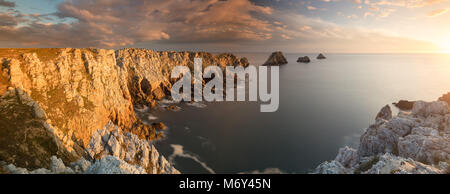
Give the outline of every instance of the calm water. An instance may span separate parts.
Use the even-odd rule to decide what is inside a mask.
[[[176,112],[158,110],[141,114],[142,119],[152,115],[158,118],[154,121],[163,121],[168,127],[167,139],[156,143],[156,147],[167,157],[171,158],[179,170],[184,173],[235,173],[257,171],[273,168],[289,173],[305,173],[324,161],[334,159],[339,148],[345,145],[356,147],[359,141],[359,137],[367,126],[373,122],[375,116],[381,107],[401,99],[416,100],[434,100],[443,94],[450,91],[450,56],[429,54],[419,55],[371,55],[327,54],[328,59],[319,61],[314,59],[310,64],[296,63],[297,57],[307,55],[311,58],[315,58],[316,54],[286,54],[289,64],[280,67],[280,103],[278,111],[273,113],[259,113],[259,103],[251,102],[225,103],[207,103],[206,109],[182,105],[182,111]],[[262,64],[271,53],[241,53],[237,55],[247,57],[252,65]],[[177,151],[175,155],[172,145],[176,145]]]

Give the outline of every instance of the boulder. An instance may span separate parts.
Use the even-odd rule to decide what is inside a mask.
[[[388,120],[392,118],[392,112],[389,105],[387,105],[383,107],[379,112],[376,117],[376,120],[381,119],[383,119]]]
[[[327,162],[327,161],[320,164],[312,173],[315,174],[349,174],[353,172],[349,169],[345,168],[342,164],[335,160],[331,160],[333,161]]]
[[[348,168],[352,168],[350,167],[354,166],[359,163],[359,157],[358,153],[356,149],[350,148],[347,146],[343,148],[340,148],[338,154],[335,159],[337,161],[345,167]]]
[[[267,60],[263,65],[266,66],[277,66],[287,64],[288,62],[281,51],[276,51],[278,52],[273,52]]]
[[[298,62],[305,63],[309,63],[311,61],[309,57],[307,56],[303,56],[305,57],[299,57],[297,61]]]
[[[412,109],[415,101],[400,100],[400,101],[396,103],[395,102],[392,104],[401,110],[408,111]]]
[[[113,156],[107,156],[98,161],[93,164],[87,169],[85,173],[88,174],[146,174],[146,172],[142,167],[129,164],[118,158]]]
[[[321,60],[322,59],[326,59],[326,58],[321,52],[317,57],[317,59]]]

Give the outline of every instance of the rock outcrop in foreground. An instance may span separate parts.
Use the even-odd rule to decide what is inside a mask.
[[[117,126],[110,121],[103,129],[95,131],[85,151],[88,154],[67,166],[64,163],[61,159],[55,156],[50,156],[49,168],[41,168],[34,170],[28,170],[25,168],[17,167],[13,164],[0,163],[0,168],[3,168],[3,173],[16,174],[179,174],[180,172],[173,167],[163,156],[159,154],[155,147],[147,140],[140,139],[135,135],[131,133],[125,133]]]
[[[267,60],[263,65],[266,66],[277,66],[287,64],[288,62],[285,57],[281,51],[276,51],[278,52],[273,52]]]
[[[357,150],[349,147],[341,148],[337,156],[334,161],[321,163],[313,173],[338,174],[357,173],[380,174],[391,174],[404,173],[409,174],[450,173],[450,115],[448,106],[446,102],[440,101],[431,102],[417,101],[410,112],[400,112],[396,117],[392,117],[389,106],[384,107],[377,117],[375,124],[371,125],[360,138],[360,144]]]
[[[134,133],[139,139],[148,140],[156,140],[164,136],[158,124],[145,124],[135,116],[135,106],[145,105],[149,107],[155,106],[155,101],[163,98],[168,95],[174,81],[169,78],[172,67],[179,65],[189,66],[192,70],[194,58],[199,57],[203,58],[203,66],[217,65],[223,68],[230,65],[237,66],[248,66],[248,61],[244,58],[238,58],[230,54],[213,55],[209,53],[199,52],[160,52],[143,49],[123,49],[118,51],[101,49],[81,49],[64,48],[60,49],[0,49],[0,161],[22,167],[31,171],[42,168],[50,169],[51,156],[55,156],[61,159],[66,164],[76,161],[87,154],[86,150],[93,134],[107,125],[110,121],[127,133]]]

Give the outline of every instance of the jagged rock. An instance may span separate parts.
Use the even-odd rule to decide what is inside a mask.
[[[92,163],[83,158],[81,158],[75,162],[71,163],[70,165],[74,172],[80,174],[80,173],[84,173],[88,168],[91,164]]]
[[[350,148],[347,146],[343,148],[340,148],[338,154],[335,159],[335,161],[336,161],[343,165],[344,167],[349,168],[353,167],[354,166],[359,163],[359,155],[356,149]]]
[[[122,130],[111,122],[109,122],[102,130],[95,131],[86,149],[92,160],[99,160],[109,155],[117,157],[125,162],[143,167],[147,173],[161,173],[166,174],[179,173],[163,156],[159,154],[155,147],[147,140],[138,138],[135,134],[129,133],[123,133]]]
[[[194,58],[199,57],[203,59],[203,66],[218,65],[223,69],[227,66],[248,66],[248,60],[244,58],[239,58],[231,54],[225,54],[215,55],[203,52],[159,52],[143,49],[124,49],[120,50],[60,48],[56,49],[1,49],[0,62],[0,126],[9,126],[0,128],[0,141],[9,142],[1,145],[17,145],[18,149],[12,149],[0,145],[0,158],[6,162],[31,169],[36,169],[42,167],[49,168],[50,156],[56,155],[66,163],[70,163],[86,154],[82,147],[86,147],[93,133],[111,120],[123,130],[137,134],[139,138],[154,140],[164,136],[152,127],[145,124],[135,116],[133,105],[143,104],[153,108],[156,104],[155,99],[160,99],[170,93],[172,81],[170,77],[171,69],[176,66],[183,65],[192,68]],[[27,142],[17,138],[27,136]],[[34,143],[33,138],[44,138]]]
[[[333,160],[334,161],[327,162],[327,161],[320,164],[313,172],[313,174],[349,174],[353,172],[349,169],[345,168],[342,164],[337,161]]]
[[[428,116],[431,114],[439,114],[443,115],[448,113],[448,106],[446,102],[442,101],[427,102],[421,101],[416,101],[413,106],[412,110],[412,114],[414,115],[421,116]]]
[[[277,66],[287,64],[288,62],[281,51],[276,51],[278,52],[273,52],[267,60],[263,65],[266,66]]]
[[[156,122],[158,123],[152,123],[152,126],[157,130],[165,130],[167,128],[165,124],[161,122]]]
[[[366,129],[365,133],[361,136],[360,141],[360,145],[358,151],[360,156],[370,156],[375,155],[379,153],[392,152],[397,152],[397,144],[399,136],[391,129],[386,127],[386,122],[382,122],[382,124],[378,124],[373,125]]]
[[[392,112],[389,105],[387,105],[383,107],[377,115],[375,120],[382,119],[388,120],[392,118]]]
[[[51,159],[50,168],[51,172],[58,174],[72,174],[75,172],[71,169],[66,167],[61,159],[57,158],[56,156],[52,156]]]
[[[97,161],[88,168],[85,173],[88,174],[146,174],[146,172],[142,167],[129,164],[118,158],[113,156],[107,156]]]
[[[366,174],[436,174],[443,173],[439,169],[431,166],[420,163],[411,159],[407,159],[393,155],[389,153],[387,153],[380,156],[378,162],[372,166],[373,167],[364,173]]]
[[[50,159],[50,169],[41,168],[30,171],[29,170],[25,168],[17,167],[13,164],[9,164],[3,167],[6,171],[7,173],[12,174],[71,174],[75,173],[73,169],[70,168],[65,166],[61,159],[57,158],[56,156],[52,156]]]
[[[450,161],[450,139],[439,135],[439,133],[436,129],[425,127],[417,127],[412,130],[411,134],[405,137],[400,139],[399,144],[399,156],[410,158],[414,159],[414,160],[429,164],[436,164],[442,161]]]
[[[299,57],[297,60],[297,62],[305,63],[309,63],[311,61],[309,57],[307,56],[303,56],[305,57]]]
[[[357,151],[347,147],[340,149],[338,155],[334,161],[326,163],[320,167],[322,172],[326,172],[330,171],[335,172],[342,168],[337,164],[340,164],[347,169],[353,170],[354,173],[373,173],[377,174],[396,173],[418,174],[427,173],[444,173],[448,172],[448,163],[450,160],[450,114],[448,114],[448,107],[446,102],[441,101],[429,102],[418,101],[414,103],[411,113],[401,112],[395,117],[391,118],[385,106],[378,117],[384,119],[377,119],[375,123],[370,126],[360,138],[360,144]],[[359,163],[352,162],[359,158]]]
[[[60,49],[11,49],[15,54],[1,59],[0,72],[9,72],[6,76],[10,87],[18,88],[27,93],[36,104],[33,113],[37,118],[45,118],[52,121],[49,125],[56,131],[61,132],[56,134],[63,142],[67,149],[72,150],[73,141],[86,145],[93,131],[104,126],[108,120],[112,119],[124,129],[130,130],[138,120],[134,114],[132,103],[126,81],[126,75],[116,63],[114,50],[94,49],[80,49],[62,48]],[[37,109],[37,104],[42,110]]]
[[[412,109],[415,102],[415,101],[400,100],[400,101],[396,103],[394,102],[393,104],[398,108],[401,110],[403,110],[407,111]]]
[[[317,59],[320,59],[318,60],[322,59],[326,59],[326,57],[321,53],[317,56]]]
[[[117,64],[121,67],[126,76],[126,80],[132,100],[135,105],[139,104],[146,105],[151,107],[155,105],[154,100],[160,100],[170,93],[172,85],[177,80],[172,80],[170,77],[171,70],[176,66],[187,66],[193,70],[194,58],[202,58],[203,67],[214,65],[221,67],[224,71],[226,66],[240,66],[247,67],[249,64],[247,58],[239,58],[231,54],[224,54],[214,55],[210,53],[202,52],[184,52],[162,51],[161,52],[144,49],[125,48],[116,51]]]

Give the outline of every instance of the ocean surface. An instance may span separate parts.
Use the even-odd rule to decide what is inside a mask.
[[[357,148],[360,136],[369,125],[373,123],[376,115],[383,106],[402,99],[431,101],[450,91],[450,55],[442,54],[326,54],[327,60],[315,60],[316,54],[284,54],[290,63],[280,67],[280,102],[278,111],[271,113],[263,113],[259,111],[260,106],[258,102],[227,102],[205,103],[206,107],[181,105],[182,110],[177,112],[160,110],[153,110],[137,114],[148,122],[164,122],[168,127],[165,139],[154,144],[182,173],[254,173],[263,172],[308,173],[323,161],[334,159],[339,148],[346,145]],[[252,65],[257,66],[265,62],[270,53],[236,53],[241,57],[247,57]],[[307,64],[295,62],[299,56],[309,56],[313,61]],[[397,112],[392,104],[391,109]]]

